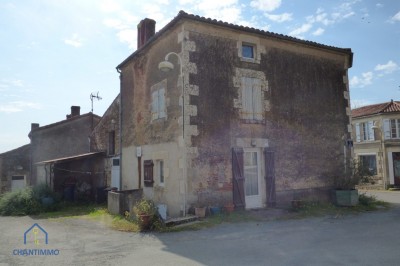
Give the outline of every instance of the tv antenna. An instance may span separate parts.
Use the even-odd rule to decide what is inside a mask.
[[[97,99],[98,101],[102,100],[102,97],[99,96],[99,92],[95,93],[97,94],[92,93],[90,94],[91,106],[91,111],[93,114],[93,103],[94,99]]]

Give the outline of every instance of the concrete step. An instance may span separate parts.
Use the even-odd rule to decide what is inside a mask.
[[[196,221],[198,220],[198,217],[193,215],[189,215],[184,217],[171,218],[167,219],[165,223],[167,227],[170,226],[174,226],[183,224]]]

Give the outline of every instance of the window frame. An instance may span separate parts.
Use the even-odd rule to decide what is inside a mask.
[[[144,179],[143,179],[145,188],[146,187],[153,187],[154,181],[154,165],[153,160],[144,160],[143,164],[144,172]]]
[[[241,52],[242,58],[249,60],[255,60],[256,54],[256,45],[254,44],[249,43],[245,42],[242,42],[241,48]],[[246,54],[244,50],[246,49],[244,48],[250,48],[252,56],[251,57],[244,55]]]
[[[370,161],[368,162],[368,166],[369,172],[370,170],[373,176],[378,174],[377,159],[377,155],[375,154],[359,154],[358,157],[358,159],[362,166],[366,161],[362,159],[367,157],[371,158],[373,157],[375,162],[374,163],[374,167],[372,171],[371,170],[370,165]]]
[[[164,186],[165,184],[165,165],[164,160],[158,160],[157,163],[157,175],[158,181],[160,186]]]

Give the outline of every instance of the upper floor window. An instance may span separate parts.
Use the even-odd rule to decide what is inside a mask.
[[[390,133],[391,138],[399,138],[400,136],[399,132],[400,124],[400,119],[391,119],[390,122],[390,131],[391,135]]]
[[[152,92],[152,120],[153,120],[166,117],[165,95],[165,88],[160,88]]]
[[[246,43],[242,44],[242,55],[244,58],[248,58],[252,59],[256,58],[254,56],[255,53],[254,52],[254,47],[255,49],[254,45],[248,44],[244,44]]]
[[[262,121],[263,117],[263,107],[262,100],[261,83],[260,79],[247,77],[242,77],[241,83],[242,105],[241,115],[242,119],[257,121]]]
[[[373,121],[366,121],[368,122],[356,123],[356,138],[357,142],[366,141],[370,141],[375,140],[375,138],[374,129],[372,128],[374,124]]]

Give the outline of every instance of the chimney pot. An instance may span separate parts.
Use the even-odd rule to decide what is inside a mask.
[[[72,118],[72,117],[79,116],[80,114],[80,106],[71,106],[71,115],[68,117],[68,116],[67,114],[67,118]]]
[[[31,131],[35,130],[35,129],[39,128],[39,123],[31,123]]]
[[[147,43],[149,39],[155,35],[155,29],[156,21],[148,18],[145,18],[138,24],[137,29],[138,33],[137,31],[138,36],[137,37],[137,49],[139,49]]]

